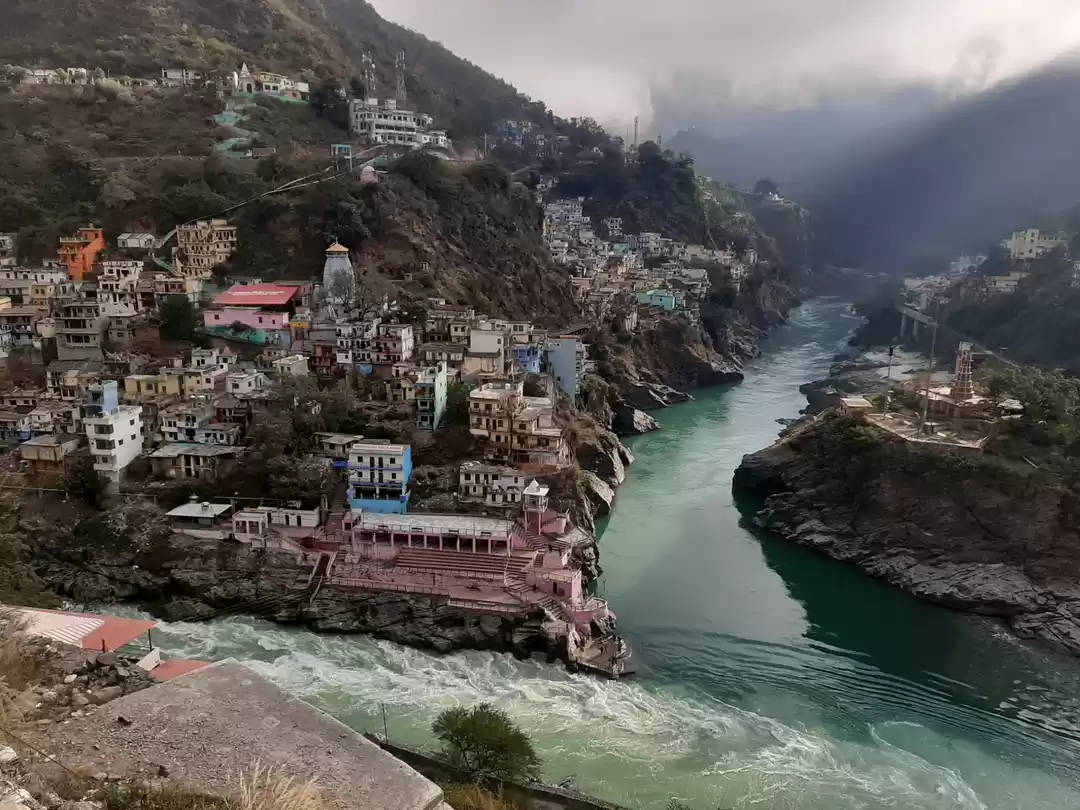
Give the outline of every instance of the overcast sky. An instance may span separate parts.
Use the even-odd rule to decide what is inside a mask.
[[[383,16],[420,32],[508,81],[564,116],[589,115],[605,122],[651,117],[653,93],[700,96],[706,105],[725,99],[789,106],[805,104],[825,93],[831,96],[891,84],[926,81],[971,90],[1038,66],[1080,46],[1080,0],[370,0]]]

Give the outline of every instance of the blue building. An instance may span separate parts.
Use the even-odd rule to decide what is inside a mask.
[[[516,345],[512,347],[513,357],[518,366],[525,372],[529,374],[539,374],[541,370],[541,349],[539,345],[531,343],[524,345]]]
[[[349,449],[349,461],[335,464],[336,469],[347,468],[349,475],[349,487],[347,496],[352,511],[403,514],[408,511],[409,485],[412,469],[411,446],[392,444],[388,441],[368,440],[352,444]]]
[[[558,388],[570,398],[575,399],[580,391],[584,376],[586,348],[579,337],[563,336],[549,340],[547,358]]]

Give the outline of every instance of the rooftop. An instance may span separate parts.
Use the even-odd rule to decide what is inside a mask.
[[[207,517],[216,518],[231,510],[233,508],[232,504],[212,503],[203,501],[188,503],[174,509],[167,513],[167,516],[173,518],[205,518]]]
[[[378,529],[406,533],[414,530],[428,533],[441,532],[446,533],[455,532],[466,535],[478,535],[485,532],[502,537],[510,536],[514,523],[508,520],[467,515],[395,514],[361,513],[353,525],[369,530]]]
[[[253,307],[272,306],[284,306],[294,299],[298,292],[298,287],[273,284],[254,284],[250,285],[236,285],[214,299],[215,306],[249,306]]]
[[[363,807],[384,810],[438,810],[443,807],[440,788],[341,723],[308,704],[290,696],[254,672],[233,661],[225,661],[114,700],[96,714],[70,721],[54,740],[68,765],[100,770],[103,753],[109,758],[110,772],[126,778],[145,780],[149,762],[167,766],[172,778],[190,788],[219,796],[235,793],[237,774],[249,771],[253,761],[297,780],[294,784],[316,783],[325,810],[356,810]],[[128,721],[122,727],[115,720],[121,715]]]
[[[44,447],[56,447],[74,441],[79,441],[81,437],[75,434],[44,434],[25,441],[19,446]]]
[[[150,454],[150,458],[170,459],[185,455],[204,457],[213,457],[235,455],[240,451],[240,447],[182,443],[166,444]]]

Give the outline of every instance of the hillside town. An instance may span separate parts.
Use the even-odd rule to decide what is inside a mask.
[[[223,482],[222,496],[180,505],[166,515],[179,534],[293,553],[320,566],[322,581],[339,587],[441,595],[452,605],[501,615],[541,609],[548,617],[545,633],[565,643],[570,660],[611,677],[629,670],[628,649],[614,633],[614,617],[603,600],[589,594],[576,556],[596,542],[550,496],[544,477],[572,471],[573,456],[559,402],[575,403],[590,365],[581,333],[558,333],[525,322],[489,317],[442,299],[429,299],[416,321],[385,295],[370,304],[348,250],[336,242],[326,247],[322,279],[305,283],[215,276],[237,247],[236,227],[214,218],[181,226],[167,237],[127,233],[113,238],[91,225],[58,242],[56,259],[31,268],[16,264],[16,235],[0,238],[0,322],[4,357],[28,372],[17,386],[8,374],[0,419],[0,437],[7,445],[5,488],[60,487],[71,470],[90,467],[113,496],[188,482]],[[249,503],[230,498],[227,482],[242,467],[261,419],[301,378],[322,387],[362,380],[369,402],[411,415],[399,441],[330,432],[319,433],[310,461],[331,483],[317,498]],[[464,398],[458,406],[477,453],[461,462],[453,495],[463,512],[435,515],[412,510],[414,445],[429,446],[447,420],[451,394]],[[198,315],[199,342],[163,340],[161,328],[176,305]]]
[[[738,257],[731,248],[712,249],[667,238],[656,232],[624,233],[624,221],[617,216],[604,219],[600,233],[584,210],[586,198],[552,200],[544,205],[544,235],[554,261],[571,268],[574,292],[583,309],[597,319],[606,320],[617,313],[623,317],[626,331],[633,331],[640,319],[659,312],[677,314],[696,326],[700,321],[700,302],[714,283],[708,268],[736,291],[759,260],[753,248]],[[540,188],[540,194],[551,189]]]

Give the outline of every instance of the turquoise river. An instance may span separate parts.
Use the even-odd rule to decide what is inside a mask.
[[[929,606],[827,558],[753,530],[733,502],[730,479],[742,455],[773,442],[780,418],[795,416],[804,403],[797,386],[823,375],[855,323],[842,302],[818,301],[804,306],[770,338],[742,385],[703,393],[695,401],[658,414],[665,430],[632,441],[637,459],[602,537],[603,592],[618,614],[620,627],[633,641],[640,670],[635,679],[618,684],[564,673],[558,666],[477,652],[442,657],[362,637],[322,636],[248,619],[164,626],[157,638],[168,652],[213,660],[234,657],[359,730],[381,730],[384,706],[392,739],[429,745],[428,727],[441,708],[487,700],[502,706],[530,732],[543,757],[550,782],[572,777],[580,789],[633,807],[660,808],[673,796],[697,808],[965,810],[1058,810],[1080,806],[1080,663],[1022,643],[992,623]]]

